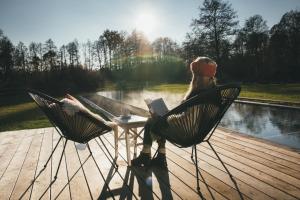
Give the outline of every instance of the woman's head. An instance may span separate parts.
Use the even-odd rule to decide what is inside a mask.
[[[194,76],[198,76],[207,77],[211,78],[215,76],[216,72],[217,65],[216,62],[211,59],[207,57],[199,57],[193,61],[190,65],[190,69]]]
[[[215,77],[217,66],[216,62],[211,59],[207,57],[199,57],[193,61],[190,65],[190,69],[192,73],[192,78],[189,89],[184,98],[185,99],[186,99],[193,93],[191,92],[197,91],[203,89],[212,87],[216,85],[216,81]]]

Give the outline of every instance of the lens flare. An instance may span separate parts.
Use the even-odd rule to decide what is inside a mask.
[[[140,13],[137,17],[136,19],[135,26],[138,31],[142,31],[145,35],[149,37],[155,30],[157,25],[157,21],[155,16],[151,13]]]

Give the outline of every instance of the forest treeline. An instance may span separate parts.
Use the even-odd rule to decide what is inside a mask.
[[[127,81],[143,83],[148,82],[186,82],[189,78],[188,63],[198,56],[210,56],[218,62],[218,71],[217,76],[220,81],[259,82],[263,83],[278,82],[299,82],[300,78],[300,11],[294,10],[285,13],[277,24],[269,28],[261,15],[255,15],[248,18],[243,25],[239,25],[238,17],[231,4],[222,0],[205,0],[199,8],[199,16],[191,21],[191,31],[187,33],[184,41],[180,44],[167,37],[159,37],[151,43],[143,33],[135,30],[130,33],[116,30],[106,30],[94,41],[89,40],[80,44],[76,39],[59,47],[50,38],[43,43],[35,42],[25,45],[22,41],[14,45],[9,38],[0,29],[0,88],[28,87],[41,88],[45,90],[80,91],[92,90],[104,84],[106,80],[120,83]]]

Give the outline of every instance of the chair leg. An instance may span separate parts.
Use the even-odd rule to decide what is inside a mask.
[[[103,141],[100,136],[98,137],[102,144],[106,150],[106,151],[109,155],[112,160],[112,163],[114,163],[114,168],[117,169],[118,169],[117,158],[117,157],[114,159],[110,152]]]
[[[196,145],[194,145],[192,149],[192,153],[194,148],[195,158],[196,171],[197,185],[197,190],[200,194],[200,190],[199,177],[199,172],[200,174],[198,164],[197,152]]]
[[[133,157],[136,158],[137,154],[137,139],[138,135],[137,128],[133,128],[134,136],[133,135],[134,140],[133,138],[134,146],[134,152]]]
[[[207,142],[213,151],[215,155],[216,155],[218,159],[221,163],[224,168],[228,174],[230,178],[234,184],[239,194],[240,198],[240,199],[244,199],[241,193],[235,180],[232,175],[227,168],[217,153],[209,141],[207,139],[206,143]]]
[[[87,179],[85,171],[83,167],[83,164],[78,152],[78,149],[76,149],[75,143],[74,141],[74,145],[78,159],[80,164],[80,169],[81,167],[84,177],[85,181],[87,185],[88,189],[91,199],[93,199],[92,193],[88,182]],[[88,157],[89,157],[92,155],[90,154]]]
[[[88,143],[87,142],[87,146],[90,153],[90,155],[92,158],[94,162],[95,163],[97,168],[100,173],[101,176],[104,181],[104,183],[113,199],[115,199],[115,198],[107,182],[106,181],[104,176],[100,169],[100,168],[93,155],[90,147]]]
[[[118,127],[113,129],[114,135],[115,149],[115,157],[117,161],[118,155],[118,148],[119,150],[118,143],[118,134],[119,136],[118,131]]]
[[[63,150],[62,150],[59,162],[57,168],[54,178],[51,182],[50,184],[44,192],[40,197],[40,199],[45,195],[48,190],[54,183],[57,179],[57,177],[60,167],[62,160],[65,150],[67,143],[68,140],[66,140],[66,142],[64,144]]]
[[[193,161],[194,148],[194,146],[192,146],[192,149],[191,158]]]
[[[158,149],[157,149],[152,157],[152,159],[154,159],[158,153]]]
[[[22,194],[20,197],[21,200],[26,193],[33,185],[38,178],[46,168],[49,162],[52,157],[52,156],[56,150],[56,147],[57,149],[59,143],[63,137],[61,136],[55,146],[49,157],[43,167],[39,172],[35,178],[31,181],[31,183]]]
[[[68,178],[68,181],[60,191],[54,199],[57,199],[59,196],[64,190],[68,185],[70,189],[70,183],[73,179],[83,166],[88,160],[91,156],[90,154],[82,163],[82,164],[74,173],[71,177],[68,176],[68,172],[67,174]],[[70,196],[71,198],[71,194],[70,192]],[[66,163],[67,165],[67,162]]]

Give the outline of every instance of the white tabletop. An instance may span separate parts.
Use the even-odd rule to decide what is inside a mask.
[[[123,125],[140,124],[145,124],[148,118],[136,115],[131,115],[127,117],[121,117],[123,116],[117,117],[116,117],[112,120],[114,121],[119,125]]]

